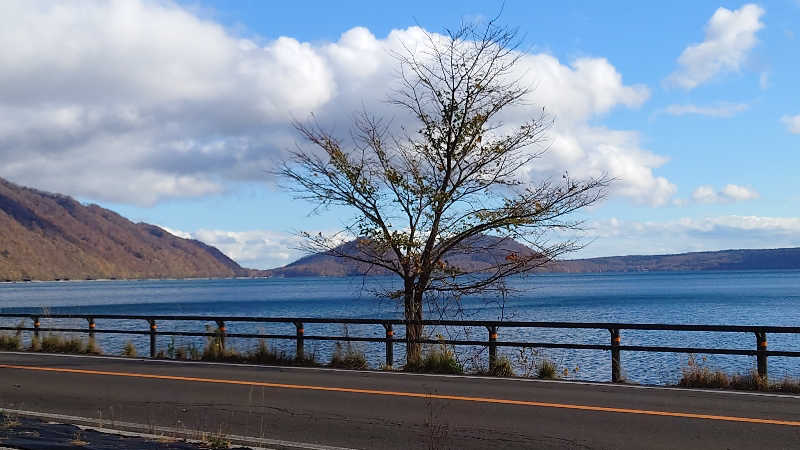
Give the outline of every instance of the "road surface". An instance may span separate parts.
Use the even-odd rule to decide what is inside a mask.
[[[655,388],[602,384],[344,371],[325,369],[245,366],[189,362],[170,362],[133,359],[14,353],[0,353],[0,407],[8,411],[43,413],[52,419],[63,415],[90,420],[102,420],[106,425],[191,431],[209,431],[229,435],[260,438],[262,446],[293,448],[454,448],[572,448],[581,449],[800,448],[800,396]]]

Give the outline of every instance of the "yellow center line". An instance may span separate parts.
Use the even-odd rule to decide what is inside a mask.
[[[225,379],[220,379],[123,372],[29,366],[0,364],[0,368],[66,373],[113,376],[165,380],[252,386],[286,389],[352,393],[373,395],[448,400],[495,404],[501,404],[602,412],[685,418],[761,424],[768,424],[800,427],[800,421],[795,421],[729,416],[691,413],[607,407],[518,400],[437,394],[352,388],[261,382]]]

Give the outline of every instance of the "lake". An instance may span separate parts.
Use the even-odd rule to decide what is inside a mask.
[[[800,271],[743,271],[739,272],[686,272],[603,274],[544,274],[512,279],[509,284],[514,291],[506,299],[471,297],[461,301],[461,318],[551,321],[800,326]],[[302,278],[0,283],[0,313],[74,313],[160,315],[176,314],[285,317],[366,318],[400,318],[402,309],[396,301],[375,296],[376,291],[398,288],[394,280],[388,277],[352,278]],[[623,331],[623,345],[665,345],[755,349],[755,337],[745,333],[657,332]],[[657,384],[676,383],[687,355],[622,352],[623,373],[630,381]],[[610,374],[609,352],[584,350],[539,350],[535,357],[551,359],[568,372],[567,378],[608,381]],[[500,329],[499,340],[517,340],[607,344],[610,336],[605,330]],[[755,366],[753,357],[716,355],[707,357],[705,364],[732,372],[747,372]],[[98,341],[106,353],[117,353],[129,339],[145,354],[147,336],[98,335]],[[770,377],[800,376],[800,361],[772,356],[769,360]],[[293,325],[237,324],[228,324],[228,332],[294,333]],[[769,334],[769,349],[800,350],[800,336]],[[431,330],[447,336],[487,339],[485,329]],[[333,343],[307,341],[307,352],[314,352],[320,361],[328,361]],[[351,326],[345,331],[354,336],[384,336],[381,326]],[[343,334],[342,325],[306,325],[306,334]],[[476,349],[458,348],[459,356],[468,363],[485,364],[485,351],[475,354]],[[364,344],[370,363],[376,367],[383,359],[383,344]],[[201,330],[205,324],[185,322],[159,325],[159,330]],[[144,322],[114,322],[113,328],[147,330]],[[42,319],[44,327],[54,324],[86,328],[86,323]],[[251,340],[231,340],[231,344],[242,350],[256,343]],[[514,361],[520,360],[517,349],[500,349]],[[402,345],[395,346],[396,365],[403,360]],[[293,349],[293,341],[272,343],[280,348]],[[159,348],[170,345],[168,337],[159,337]],[[110,322],[98,321],[98,329],[113,327]],[[186,345],[191,338],[178,339],[175,345]],[[427,318],[438,318],[430,310]]]

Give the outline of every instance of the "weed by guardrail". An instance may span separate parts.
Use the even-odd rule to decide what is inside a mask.
[[[709,366],[705,357],[698,358],[690,353],[686,365],[681,370],[682,375],[677,386],[695,388],[712,388],[757,391],[800,393],[800,380],[788,377],[776,382],[771,382],[765,377],[760,376],[755,368],[746,374],[730,374],[718,369]]]
[[[137,351],[135,346],[132,341],[127,341],[124,346],[122,352],[122,356],[129,357],[136,357],[137,355]]]
[[[453,350],[443,342],[438,343],[424,349],[422,358],[417,363],[409,362],[404,368],[405,371],[445,374],[463,374],[464,370],[463,366],[456,356]],[[443,339],[440,335],[438,340],[443,341]]]
[[[31,342],[31,350],[49,353],[91,354],[96,355],[103,354],[93,337],[91,337],[85,342],[80,338],[75,336],[65,336],[51,333],[41,338],[34,338]]]
[[[536,374],[537,378],[544,379],[555,379],[559,378],[558,368],[555,362],[547,359],[542,359],[537,363],[536,368]]]
[[[21,344],[22,340],[20,334],[8,334],[4,333],[0,335],[0,350],[5,351],[17,351],[21,349]]]
[[[369,368],[367,362],[366,355],[363,350],[348,342],[343,345],[342,343],[337,341],[335,344],[334,351],[329,364],[330,367],[359,370],[365,370]]]

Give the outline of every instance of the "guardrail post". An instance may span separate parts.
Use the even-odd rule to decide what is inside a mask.
[[[34,337],[38,339],[40,336],[40,320],[39,316],[32,316],[34,329]]]
[[[612,378],[612,382],[616,383],[622,380],[621,374],[620,353],[619,347],[621,342],[620,333],[619,329],[609,329],[611,336],[611,347],[612,345],[611,353],[612,361],[611,359]]]
[[[296,330],[296,361],[304,361],[304,327],[302,322],[295,322]]]
[[[488,348],[489,352],[489,370],[490,372],[494,370],[496,365],[497,355],[497,348],[496,344],[497,338],[497,326],[487,326],[489,334]]]
[[[393,329],[391,323],[384,323],[383,325],[385,329],[386,335],[386,369],[391,371],[393,364],[393,338],[394,334]]]
[[[152,319],[147,319],[150,326],[150,358],[155,358],[156,352],[156,340],[157,328],[156,321]]]
[[[217,320],[216,323],[217,323],[219,342],[220,346],[220,350],[224,350],[225,348],[226,330],[225,326],[225,322],[221,320]]]
[[[89,336],[89,339],[94,339],[95,335],[95,321],[93,317],[89,317],[88,319],[87,317],[89,332],[88,331]]]
[[[766,332],[755,332],[757,344],[757,371],[760,377],[766,379],[767,375],[767,357],[766,353],[767,349],[767,341]]]

